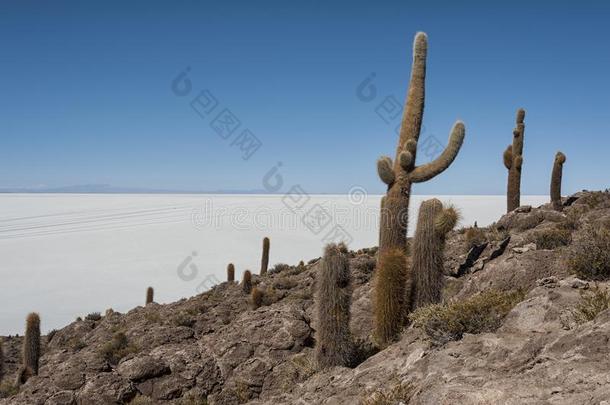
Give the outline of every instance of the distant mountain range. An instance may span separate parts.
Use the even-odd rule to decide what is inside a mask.
[[[196,190],[164,189],[143,188],[131,187],[120,187],[104,184],[92,184],[88,185],[78,185],[58,187],[26,187],[0,188],[0,193],[47,193],[102,194],[269,194],[264,189],[239,190]]]

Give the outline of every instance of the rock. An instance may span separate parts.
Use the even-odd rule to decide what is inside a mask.
[[[523,205],[525,206],[521,206],[513,210],[515,211],[512,212],[519,213],[528,213],[532,211],[532,206],[530,205]]]
[[[536,283],[539,286],[543,286],[547,288],[554,288],[559,286],[559,281],[556,276],[552,276],[537,280]]]
[[[465,260],[460,264],[457,270],[456,277],[460,277],[467,273],[477,260],[488,245],[488,242],[478,245],[473,246],[469,251],[467,255]]]
[[[516,253],[521,254],[528,252],[532,250],[536,250],[537,247],[535,243],[530,243],[520,247],[515,247],[511,250]]]
[[[149,356],[142,356],[125,361],[120,364],[118,368],[118,372],[121,376],[133,381],[141,381],[160,376],[169,373],[170,371],[169,367],[162,361]]]
[[[572,288],[579,289],[588,289],[589,287],[589,283],[579,279],[574,279],[571,285]]]

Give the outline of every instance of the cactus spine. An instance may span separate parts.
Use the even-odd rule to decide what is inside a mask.
[[[243,275],[242,282],[242,289],[245,294],[250,294],[252,290],[252,282],[251,280],[252,276],[250,271],[246,270]]]
[[[229,263],[227,267],[227,281],[230,282],[234,282],[235,278],[235,268],[233,264],[231,263]]]
[[[145,300],[146,305],[152,303],[154,300],[154,291],[153,287],[149,287],[147,288],[146,297],[146,302]]]
[[[23,343],[23,365],[25,369],[29,368],[34,375],[38,374],[39,367],[40,347],[40,319],[38,313],[31,313],[27,316],[26,323],[26,330]]]
[[[508,171],[507,194],[507,212],[514,210],[520,206],[520,192],[521,176],[523,160],[523,150],[525,123],[524,125],[525,109],[518,109],[516,116],[516,126],[513,131],[513,144],[508,146],[503,155],[504,164]]]
[[[566,161],[566,156],[562,152],[558,151],[555,157],[552,173],[551,183],[550,187],[550,191],[551,201],[554,209],[558,211],[562,211],[563,207],[561,199],[561,189],[562,177],[563,165]]]
[[[263,240],[263,250],[261,264],[261,269],[260,274],[262,275],[267,273],[268,266],[269,260],[269,256],[270,242],[269,238],[265,237]]]
[[[316,343],[315,354],[318,367],[323,368],[335,366],[348,366],[351,362],[353,350],[352,338],[349,329],[351,297],[351,278],[348,259],[345,245],[328,244],[325,249],[324,255],[316,276],[316,283],[315,300],[317,316]]]
[[[417,226],[413,242],[413,262],[412,273],[413,281],[411,287],[411,309],[414,310],[423,306],[441,302],[443,283],[443,255],[447,233],[453,229],[458,222],[459,216],[456,210],[452,207],[444,208],[441,202],[436,198],[422,202],[419,212]]]
[[[379,246],[378,271],[384,272],[383,267],[387,263],[406,262],[396,258],[396,248],[406,254],[407,243],[408,210],[412,184],[428,181],[447,169],[454,160],[462,145],[465,134],[465,126],[460,120],[454,124],[446,149],[434,160],[426,164],[415,166],[418,141],[420,134],[424,108],[427,43],[427,35],[421,32],[415,35],[411,76],[394,162],[390,157],[384,156],[377,161],[377,168],[380,179],[387,185],[387,192],[381,203]],[[403,317],[405,308],[395,308],[401,312],[400,317]],[[403,267],[403,274],[401,280],[405,278],[407,269]],[[379,296],[387,295],[382,291],[378,291]],[[388,334],[384,333],[380,336],[387,338]],[[391,318],[399,319],[398,315]],[[384,273],[390,274],[393,270]]]

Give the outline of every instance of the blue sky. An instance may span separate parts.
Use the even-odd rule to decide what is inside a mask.
[[[456,118],[466,122],[466,141],[456,161],[445,173],[413,190],[419,194],[504,194],[507,175],[500,156],[511,139],[516,108],[527,109],[522,193],[546,194],[555,151],[561,150],[569,157],[564,168],[564,193],[608,187],[610,136],[610,5],[601,1],[476,2],[406,1],[260,1],[194,2],[122,1],[86,2],[3,1],[0,6],[0,187],[53,187],[81,184],[111,184],[115,186],[196,190],[261,189],[263,176],[280,160],[285,189],[297,183],[309,192],[346,192],[355,184],[377,194],[385,189],[376,176],[375,161],[380,154],[393,154],[396,141],[395,122],[385,123],[375,110],[389,96],[403,102],[410,70],[412,36],[421,29],[430,36],[424,139],[431,135],[444,143]],[[226,141],[211,128],[212,119],[224,108],[229,108],[242,124]],[[243,129],[249,129],[263,144],[247,161],[233,142]],[[188,103],[206,88],[219,101],[215,110],[202,119]],[[172,80],[188,65],[192,93],[181,98],[172,92]],[[377,98],[367,103],[357,98],[357,86],[374,71]]]

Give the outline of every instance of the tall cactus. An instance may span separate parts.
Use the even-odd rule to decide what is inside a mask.
[[[408,306],[407,301],[408,282],[410,278],[407,272],[408,267],[407,258],[403,249],[392,249],[379,253],[379,259],[374,281],[375,287],[373,291],[374,325],[373,337],[376,343],[379,347],[384,347],[396,339],[402,328],[406,319]]]
[[[315,300],[317,316],[316,343],[315,355],[318,366],[322,368],[337,366],[348,366],[352,360],[353,352],[352,338],[349,329],[351,297],[351,278],[348,259],[344,245],[328,244],[325,249],[324,255],[316,276],[316,285]]]
[[[406,255],[407,243],[408,211],[412,184],[428,181],[447,169],[454,160],[462,145],[465,134],[464,122],[457,121],[452,128],[447,147],[434,161],[416,167],[416,153],[421,130],[424,109],[427,44],[427,35],[421,32],[415,35],[411,77],[401,124],[400,133],[394,161],[389,157],[383,155],[377,162],[377,168],[380,179],[387,185],[387,193],[381,200],[378,271],[385,274],[395,274],[394,269],[384,271],[383,267],[388,264],[402,263],[403,269],[399,278],[402,280],[406,278],[407,269],[405,260],[395,258],[397,249]],[[404,316],[405,308],[395,308],[400,314],[392,315],[389,319],[399,319]],[[382,340],[390,338],[385,331],[382,335]],[[388,295],[383,291],[377,291],[378,296]],[[380,283],[380,287],[389,285],[393,283]]]
[[[413,281],[411,285],[411,310],[427,305],[441,302],[444,278],[443,273],[443,254],[445,246],[445,240],[447,233],[453,229],[458,222],[459,214],[453,207],[444,208],[442,203],[437,199],[432,199],[422,202],[419,212],[417,225],[413,243],[413,262],[412,273]]]
[[[235,268],[233,264],[231,263],[229,263],[227,267],[227,281],[230,282],[234,282],[235,276]]]
[[[521,176],[523,160],[523,150],[525,123],[524,125],[525,110],[521,108],[517,111],[516,118],[516,126],[513,131],[513,144],[508,146],[503,155],[504,164],[508,171],[507,194],[507,212],[510,212],[520,206],[520,192]]]
[[[562,177],[563,165],[566,161],[566,156],[562,152],[558,151],[555,157],[552,173],[551,183],[550,188],[550,195],[552,204],[554,209],[558,211],[562,211],[563,207],[561,199],[561,189]]]
[[[263,238],[263,248],[260,274],[262,275],[267,273],[269,259],[270,241],[268,237]]]
[[[460,120],[454,124],[446,149],[433,161],[419,166],[415,166],[418,141],[420,135],[424,106],[427,45],[427,35],[421,32],[415,36],[414,45],[412,70],[405,108],[403,114],[399,138],[394,163],[390,157],[382,156],[377,162],[378,175],[387,186],[387,194],[383,197],[380,221],[380,239],[379,243],[380,253],[394,249],[406,250],[408,209],[412,184],[428,181],[445,170],[453,162],[459,151],[463,142],[465,131],[464,125]]]
[[[40,319],[38,313],[31,313],[27,316],[26,323],[26,330],[23,342],[23,366],[30,369],[34,375],[38,375],[40,352]]]
[[[146,293],[146,299],[145,304],[148,304],[153,303],[154,299],[154,291],[153,287],[148,287]]]

